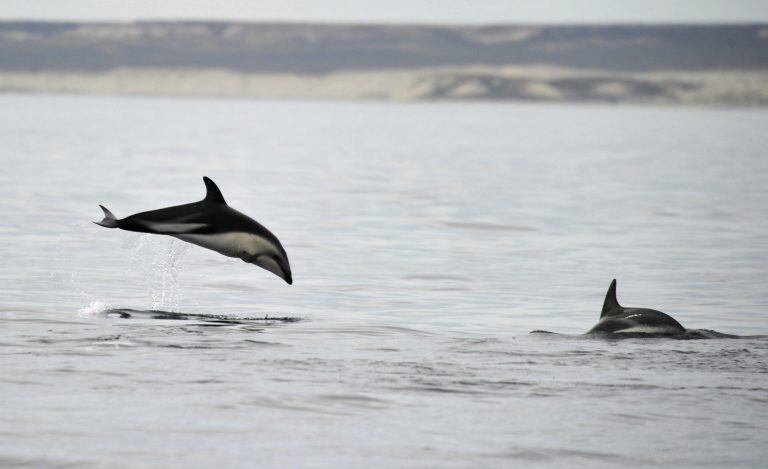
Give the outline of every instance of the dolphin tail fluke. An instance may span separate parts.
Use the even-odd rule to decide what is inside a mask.
[[[103,210],[104,214],[104,218],[99,222],[93,222],[96,224],[104,227],[111,228],[116,228],[119,226],[119,222],[115,216],[105,207],[101,205],[98,206]]]

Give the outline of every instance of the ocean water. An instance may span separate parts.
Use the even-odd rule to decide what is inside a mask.
[[[0,466],[40,467],[374,467],[759,467],[768,456],[768,111],[756,109],[256,101],[7,95],[0,97]],[[215,180],[230,204],[264,224],[280,238],[292,263],[294,286],[262,269],[167,237],[108,230],[92,224],[104,204],[118,216],[202,199],[204,174]],[[746,338],[699,340],[643,339],[611,340],[579,337],[596,323],[607,287],[615,277],[621,304],[664,310],[689,328],[714,330]],[[114,309],[169,311],[180,316],[133,313],[130,318],[108,312]],[[299,322],[259,321],[266,316],[300,318]],[[550,330],[563,335],[530,334],[531,330]]]

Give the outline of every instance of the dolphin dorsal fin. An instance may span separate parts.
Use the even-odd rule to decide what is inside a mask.
[[[226,205],[226,202],[221,192],[215,183],[211,179],[207,177],[203,177],[204,182],[207,190],[205,198],[202,200],[205,202],[215,204],[221,204]]]
[[[616,279],[613,279],[610,285],[605,298],[601,314],[601,318],[613,310],[621,307],[617,300],[616,293]]]

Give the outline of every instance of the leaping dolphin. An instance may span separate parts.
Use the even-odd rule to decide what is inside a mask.
[[[277,237],[256,221],[227,205],[220,190],[210,178],[203,177],[207,192],[205,198],[198,202],[139,213],[118,220],[106,207],[99,205],[105,214],[103,220],[94,223],[107,228],[118,228],[129,231],[167,235],[212,250],[229,257],[240,258],[245,262],[254,264],[273,273],[292,285],[292,275],[286,252]]]
[[[618,303],[616,295],[616,281],[614,278],[607,292],[599,321],[587,334],[602,332],[616,334],[638,334],[671,335],[685,333],[686,329],[672,317],[660,311],[643,308],[625,308]]]

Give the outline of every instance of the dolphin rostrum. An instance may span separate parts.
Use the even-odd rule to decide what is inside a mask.
[[[292,285],[292,276],[287,254],[277,237],[256,221],[227,205],[220,190],[210,178],[203,177],[207,192],[205,198],[197,202],[138,213],[119,220],[106,208],[100,205],[104,213],[103,221],[93,223],[109,228],[118,228],[129,231],[167,235],[212,250],[229,257],[239,258],[269,271]]]
[[[670,335],[685,333],[686,329],[672,317],[660,311],[643,308],[630,308],[622,307],[618,302],[616,296],[616,282],[614,278],[607,292],[599,321],[587,334],[599,332],[618,334],[637,334]]]

